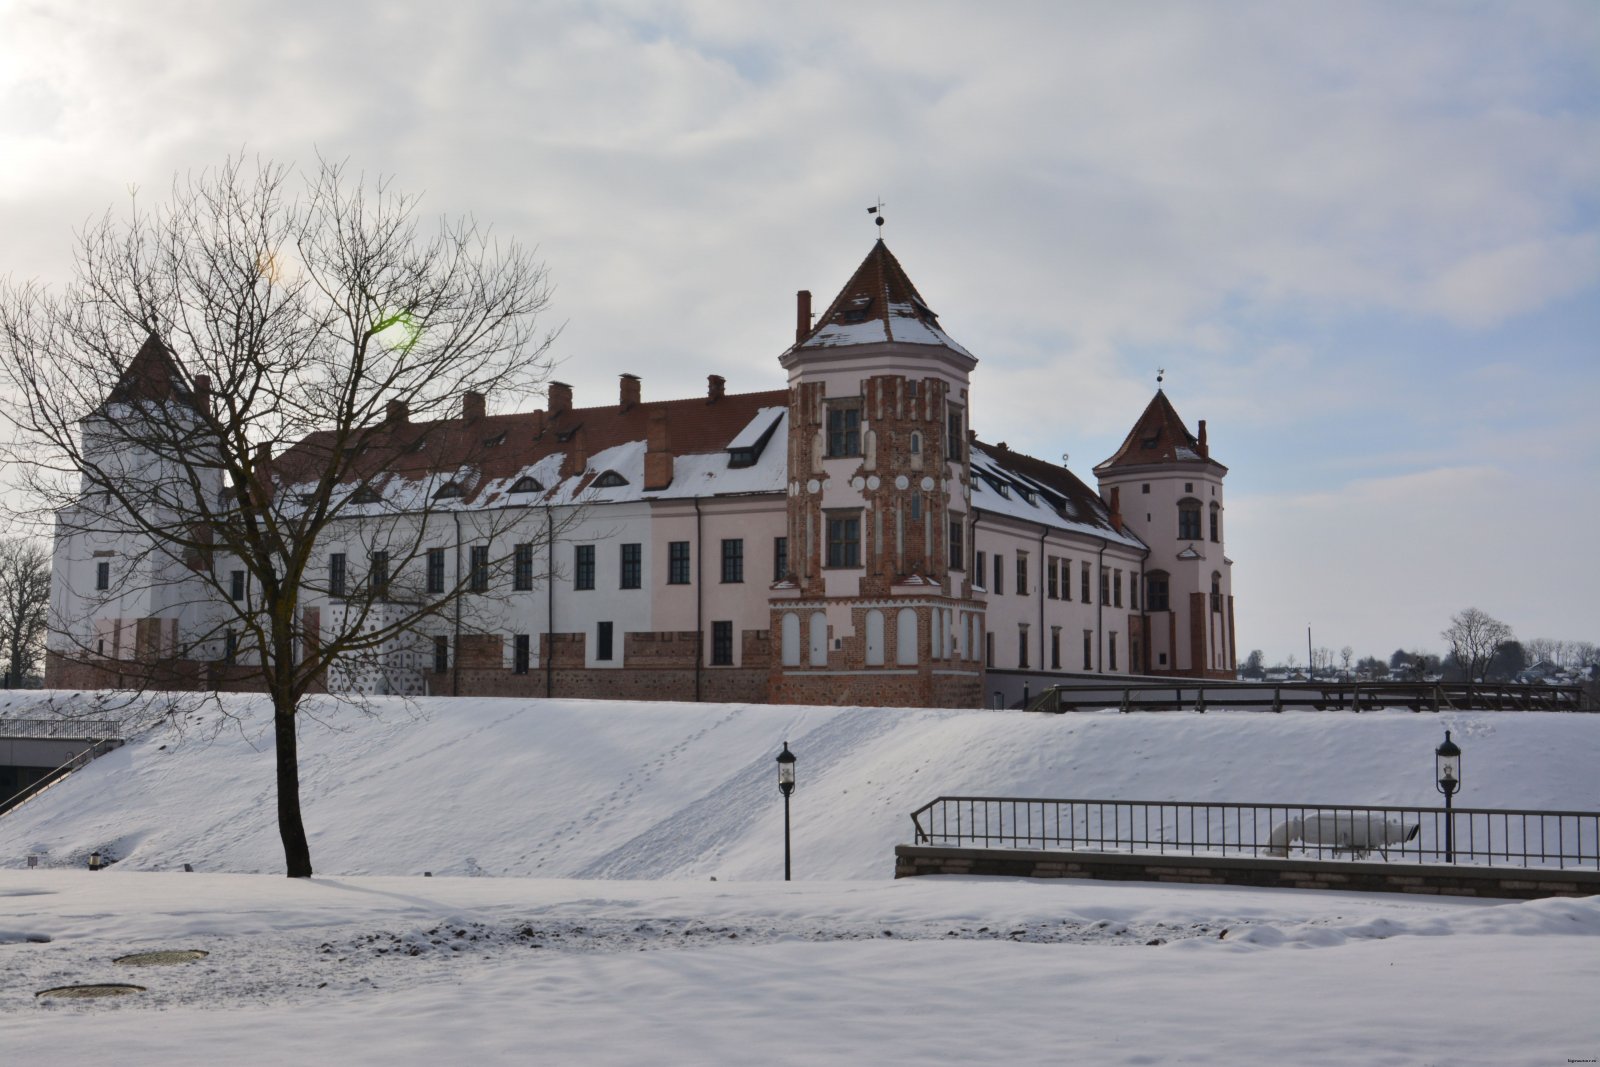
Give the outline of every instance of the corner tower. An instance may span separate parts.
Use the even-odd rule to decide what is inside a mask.
[[[813,326],[808,292],[801,292],[795,344],[779,358],[788,375],[788,576],[775,587],[771,607],[775,656],[768,693],[774,702],[919,706],[980,706],[983,606],[972,599],[970,577],[971,528],[968,383],[977,360],[946,333],[881,238]]]
[[[1114,455],[1094,468],[1102,496],[1151,550],[1144,569],[1145,595],[1143,599],[1148,673],[1207,678],[1234,678],[1237,665],[1230,560],[1225,556],[1223,481],[1228,469],[1210,457],[1205,420],[1198,422],[1198,436],[1190,433],[1166,395],[1160,388]]]

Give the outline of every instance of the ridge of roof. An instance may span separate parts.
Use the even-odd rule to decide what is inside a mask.
[[[1110,509],[1098,493],[1064,466],[1010,449],[1003,443],[991,444],[975,439],[973,443],[974,460],[979,452],[985,462],[1014,477],[1030,481],[1067,502],[1070,514],[1062,516],[1076,525],[1102,531],[1104,535],[1131,544],[1143,544],[1129,529],[1117,530],[1111,520]]]
[[[969,353],[939,327],[937,314],[931,309],[880,236],[850,278],[803,339],[797,342],[791,350],[828,348],[890,342],[944,346],[970,357]]]
[[[1097,474],[1117,468],[1176,462],[1214,463],[1198,438],[1190,432],[1163,390],[1159,388],[1116,452],[1093,469]]]

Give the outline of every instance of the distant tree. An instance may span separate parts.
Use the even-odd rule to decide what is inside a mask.
[[[1515,640],[1508,640],[1500,647],[1492,658],[1486,670],[1486,677],[1496,680],[1511,680],[1528,667],[1528,658],[1522,644]]]
[[[1504,644],[1513,639],[1513,632],[1509,626],[1476,608],[1467,608],[1453,615],[1450,626],[1440,633],[1449,647],[1450,657],[1469,683],[1484,676],[1490,663]]]
[[[1389,659],[1389,666],[1391,670],[1398,673],[1404,671],[1411,665],[1412,659],[1411,655],[1403,649],[1396,649]]]
[[[1365,678],[1379,679],[1387,677],[1391,671],[1388,664],[1380,658],[1372,656],[1360,659],[1356,664],[1356,673]]]
[[[466,396],[515,400],[536,393],[548,376],[551,335],[536,325],[550,294],[544,267],[514,240],[494,240],[471,219],[424,221],[415,198],[323,160],[299,182],[288,167],[230,159],[218,169],[175,181],[169,203],[149,213],[136,202],[125,220],[109,213],[77,235],[76,281],[58,296],[30,283],[0,285],[0,394],[15,434],[4,450],[33,500],[55,512],[65,529],[118,544],[112,584],[74,625],[79,654],[95,655],[82,633],[121,590],[193,597],[194,630],[149,650],[145,663],[212,661],[237,669],[268,694],[273,709],[278,823],[289,877],[313,874],[301,809],[296,723],[304,696],[321,690],[331,666],[378,655],[469,600],[468,571],[438,594],[414,595],[416,562],[451,514],[451,501],[390,506],[382,488],[427,459],[401,447],[392,429],[409,419],[451,418]],[[327,544],[354,529],[372,573],[349,589],[329,576]],[[336,598],[341,606],[312,623],[307,600]],[[223,559],[242,576],[249,595],[239,597]],[[487,527],[475,531],[484,543],[501,543]]]
[[[3,684],[5,688],[20,688],[38,672],[44,646],[50,590],[50,556],[45,547],[37,542],[19,538],[0,539],[0,657],[4,667]]]
[[[1240,673],[1247,678],[1261,678],[1264,673],[1264,656],[1262,650],[1256,649],[1250,651]]]
[[[1354,650],[1352,646],[1346,645],[1340,650],[1340,654],[1343,670],[1348,673],[1351,669],[1354,654]]]

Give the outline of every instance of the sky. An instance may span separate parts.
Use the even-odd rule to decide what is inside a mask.
[[[646,399],[696,396],[714,372],[736,393],[782,387],[777,357],[792,340],[796,289],[830,300],[879,234],[865,208],[884,203],[883,235],[950,334],[975,355],[973,425],[984,439],[1070,465],[1081,478],[1116,449],[1166,371],[1166,391],[1192,430],[1205,417],[1213,456],[1228,466],[1226,544],[1233,567],[1240,650],[1304,658],[1306,643],[1387,657],[1397,647],[1438,650],[1451,613],[1473,605],[1509,623],[1519,636],[1600,641],[1600,572],[1588,552],[1600,523],[1600,438],[1592,426],[1600,385],[1600,12],[1596,3],[882,3],[644,2],[103,4],[0,0],[0,274],[60,286],[71,278],[73,233],[87,221],[242,151],[304,166],[321,154],[425,195],[425,210],[472,216],[537,249],[554,280],[559,369],[580,407],[615,402],[619,373],[640,374]]]

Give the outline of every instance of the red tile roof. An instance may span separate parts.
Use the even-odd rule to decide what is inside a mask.
[[[1097,475],[1117,468],[1161,463],[1182,462],[1211,463],[1208,452],[1194,435],[1190,433],[1163,390],[1158,390],[1115,454],[1094,468]]]
[[[939,344],[964,352],[939,326],[937,314],[929,307],[885,243],[880,238],[830,305],[795,348],[811,348],[897,341],[916,344]]]

